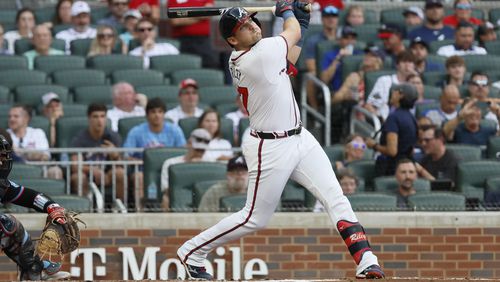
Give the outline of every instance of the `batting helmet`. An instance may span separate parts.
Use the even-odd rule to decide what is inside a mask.
[[[13,159],[12,158],[12,148],[10,144],[7,140],[3,135],[0,135],[0,163],[1,161],[0,168],[0,180],[6,180],[12,168]]]
[[[221,17],[219,24],[219,30],[223,38],[226,39],[234,34],[240,26],[246,22],[250,17],[260,27],[259,21],[255,18],[256,12],[251,14],[242,7],[232,7],[225,12]]]

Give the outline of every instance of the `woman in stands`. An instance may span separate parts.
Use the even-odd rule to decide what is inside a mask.
[[[221,125],[221,121],[220,116],[218,112],[212,109],[207,109],[200,117],[198,120],[198,127],[206,129],[212,136],[212,139],[209,144],[208,148],[203,157],[203,160],[208,161],[225,161],[230,159],[233,157],[232,146],[230,142],[222,137],[221,131],[220,129]]]
[[[17,30],[13,30],[5,33],[3,38],[8,41],[9,51],[12,55],[14,52],[14,44],[16,40],[23,38],[32,38],[32,30],[35,26],[35,17],[34,13],[31,9],[27,8],[23,8],[18,11],[16,15],[16,20]]]
[[[59,25],[70,25],[71,23],[71,8],[73,1],[74,0],[59,0],[56,6],[55,7],[55,14],[52,23],[54,26]]]
[[[348,166],[351,162],[363,159],[367,146],[362,136],[356,134],[348,137],[345,143],[344,150],[344,159],[341,161],[336,161],[335,166],[336,170],[342,169]]]
[[[113,49],[118,41],[122,42],[118,37],[116,32],[113,27],[106,25],[101,25],[97,27],[97,33],[96,38],[93,39],[90,47],[88,55],[89,57],[99,55],[109,55],[113,53]],[[121,53],[124,54],[126,53],[125,46],[124,44],[120,44],[122,47]]]

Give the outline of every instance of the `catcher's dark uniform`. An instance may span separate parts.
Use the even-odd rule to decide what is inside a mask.
[[[58,272],[61,264],[55,264],[48,261],[43,261],[35,253],[35,247],[33,242],[21,223],[13,216],[9,214],[0,213],[0,248],[10,258],[17,263],[21,271],[21,279],[26,280],[43,280],[42,271],[47,270]],[[60,209],[60,206],[48,197],[33,190],[17,184],[7,178],[12,168],[12,150],[10,145],[4,136],[0,135],[0,202],[3,204],[10,203],[34,209],[38,211],[47,213],[55,207]]]

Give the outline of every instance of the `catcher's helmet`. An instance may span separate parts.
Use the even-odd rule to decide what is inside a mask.
[[[10,144],[7,140],[3,135],[0,135],[0,159],[1,163],[0,168],[0,180],[8,179],[7,178],[12,168],[13,159],[12,158],[12,148]]]
[[[250,18],[260,27],[260,22],[255,18],[256,12],[251,14],[242,7],[231,7],[227,11],[223,13],[219,22],[219,30],[223,38],[226,39],[234,34],[235,31]]]

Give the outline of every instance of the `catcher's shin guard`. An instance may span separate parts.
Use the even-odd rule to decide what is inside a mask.
[[[356,264],[359,264],[362,258],[363,253],[367,251],[372,251],[368,241],[363,228],[358,222],[352,222],[341,220],[337,224],[337,228]]]

